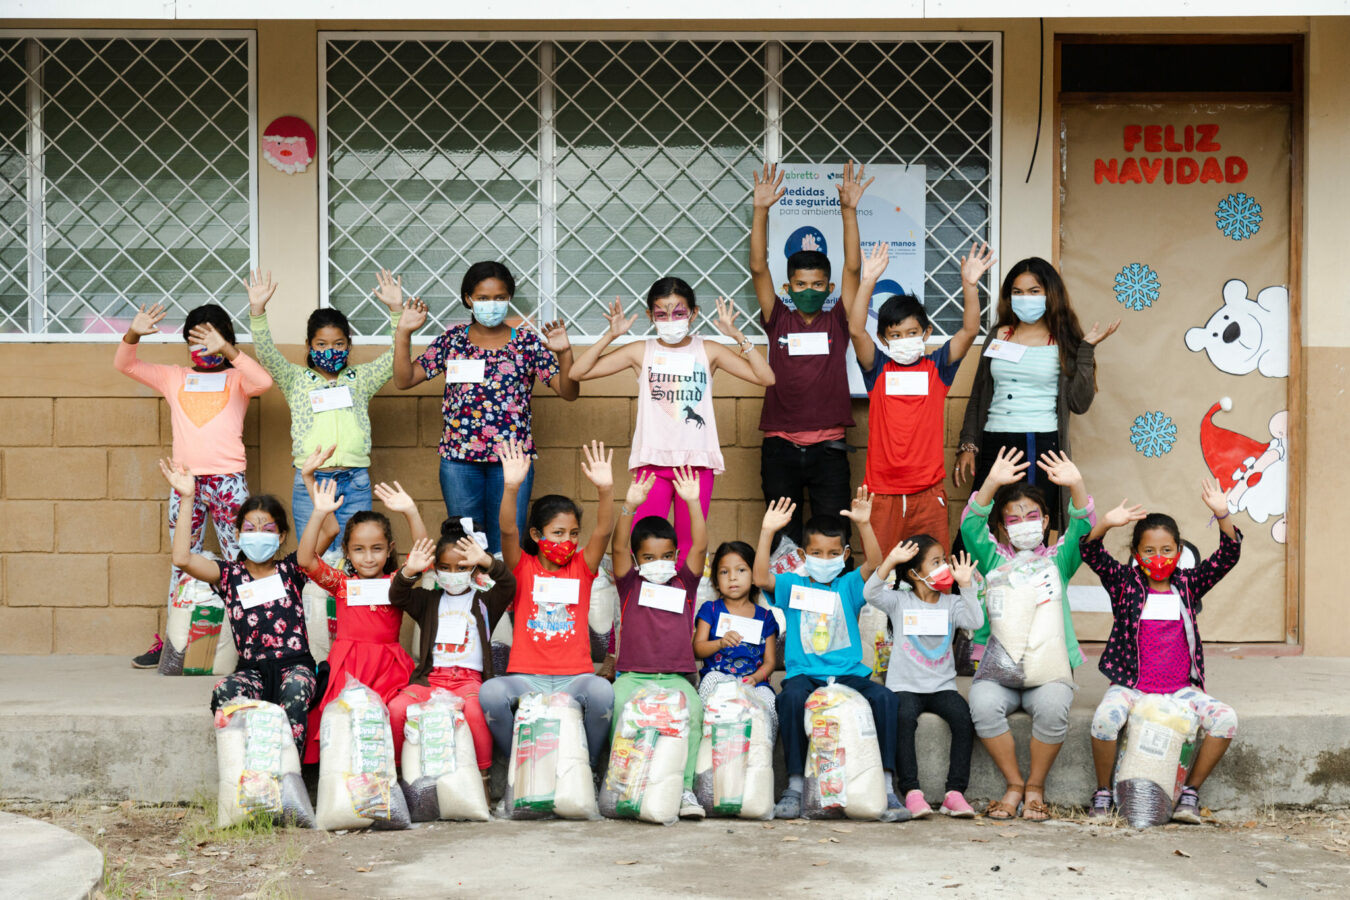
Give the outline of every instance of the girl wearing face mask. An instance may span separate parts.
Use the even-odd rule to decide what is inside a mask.
[[[767,386],[776,382],[768,362],[736,325],[739,314],[732,302],[718,297],[716,328],[735,343],[733,348],[692,334],[699,313],[693,290],[683,279],[669,277],[658,280],[647,293],[647,314],[657,336],[622,346],[611,353],[603,354],[610,344],[630,330],[638,315],[626,316],[617,297],[606,315],[610,325],[605,334],[578,358],[572,372],[580,382],[630,370],[638,379],[637,414],[628,468],[636,479],[654,474],[656,481],[645,502],[632,513],[636,521],[648,516],[673,517],[680,548],[676,564],[682,564],[690,544],[691,524],[685,505],[676,501],[674,472],[677,467],[691,467],[698,477],[700,502],[705,519],[709,508],[715,475],[724,470],[711,390],[714,374],[720,369],[750,383]]]
[[[1176,567],[1183,546],[1175,519],[1123,503],[1106,514],[1081,543],[1082,560],[1099,576],[1111,599],[1114,623],[1098,668],[1112,682],[1092,718],[1093,757],[1098,788],[1090,801],[1089,817],[1108,816],[1112,808],[1111,777],[1116,757],[1117,738],[1132,708],[1143,694],[1167,694],[1187,704],[1198,716],[1205,736],[1172,815],[1173,820],[1198,825],[1201,821],[1198,791],[1236,735],[1237,718],[1233,708],[1205,693],[1204,654],[1198,623],[1202,598],[1238,563],[1242,537],[1231,520],[1226,494],[1214,480],[1202,480],[1202,498],[1222,532],[1216,552],[1189,570]],[[1108,530],[1134,522],[1130,565],[1119,563],[1105,550],[1102,540]]]
[[[434,545],[428,538],[415,543],[403,566],[392,580],[389,597],[392,606],[403,611],[420,626],[418,661],[406,686],[388,702],[392,731],[402,733],[409,706],[428,700],[435,689],[447,690],[464,700],[464,714],[469,726],[486,794],[492,755],[492,738],[478,698],[482,683],[494,675],[490,636],[514,596],[516,580],[504,563],[486,553],[486,537],[469,517],[446,520]],[[431,569],[435,585],[428,585],[424,573]]]
[[[1064,534],[1053,546],[1046,546],[1050,507],[1041,489],[1024,481],[1024,474],[1031,464],[1020,449],[1001,448],[980,490],[969,499],[960,530],[967,549],[991,586],[986,595],[986,622],[972,637],[972,656],[982,655],[990,639],[990,617],[1002,617],[1002,591],[1035,591],[1037,608],[1059,609],[1064,635],[1063,646],[1039,646],[1037,654],[1054,654],[1038,661],[1046,669],[1069,673],[1084,661],[1074,631],[1068,599],[1068,582],[1081,564],[1079,540],[1091,531],[1093,506],[1078,468],[1064,454],[1046,453],[1037,463],[1047,480],[1070,491],[1069,522]],[[996,819],[1013,818],[1021,801],[1023,819],[1041,821],[1050,815],[1044,800],[1044,782],[1067,733],[1069,710],[1076,687],[1071,677],[1015,687],[1018,678],[1002,673],[998,667],[981,665],[970,688],[969,703],[976,733],[1008,784],[1003,798],[990,804],[985,814]],[[1023,778],[1006,717],[1020,707],[1032,717],[1029,776]]]
[[[210,517],[223,555],[230,560],[237,558],[236,523],[239,507],[248,497],[242,430],[250,398],[263,394],[272,384],[272,379],[258,363],[237,349],[232,321],[224,309],[212,303],[189,310],[181,333],[190,353],[191,367],[148,363],[137,357],[140,338],[157,333],[167,311],[163,305],[141,306],[117,348],[113,365],[120,372],[162,394],[170,409],[174,459],[194,472],[195,486],[191,507],[190,552],[201,553],[206,521]],[[131,661],[134,668],[156,668],[160,663],[162,643],[156,634],[149,650]],[[168,514],[171,534],[176,533],[180,509],[179,492],[170,491]],[[170,571],[169,604],[186,579],[176,566]]]
[[[983,483],[1001,446],[1021,448],[1033,460],[1048,452],[1070,453],[1068,425],[1070,413],[1083,414],[1090,408],[1096,389],[1094,348],[1117,330],[1119,318],[1103,329],[1098,322],[1084,335],[1059,272],[1046,260],[1034,256],[1015,263],[1004,278],[998,304],[998,321],[981,356],[964,418],[953,478],[955,485]],[[1064,530],[1063,500],[1056,485],[1046,482],[1033,467],[1028,470],[1028,479],[1046,494],[1050,510],[1050,529],[1056,532]]]
[[[535,379],[543,382],[566,401],[575,400],[580,390],[572,375],[572,350],[563,321],[548,322],[538,329],[513,326],[506,321],[517,283],[504,264],[489,260],[471,265],[461,283],[461,302],[471,315],[470,323],[452,325],[415,360],[410,355],[412,334],[426,322],[427,306],[417,297],[407,303],[395,331],[394,384],[403,391],[445,373],[439,481],[448,516],[467,516],[485,524],[489,554],[502,551],[502,537],[496,515],[503,493],[503,471],[497,448],[510,437],[522,443],[528,456],[535,456],[532,432],[532,396]],[[516,528],[523,531],[531,497],[533,474],[531,468],[517,493]]]
[[[175,530],[172,548],[173,562],[189,576],[211,585],[223,601],[230,632],[239,655],[235,672],[222,678],[213,689],[211,707],[213,711],[239,696],[279,704],[287,714],[297,750],[303,752],[307,732],[309,707],[316,690],[316,667],[308,645],[302,594],[307,578],[293,553],[279,559],[275,556],[290,527],[283,506],[271,495],[256,495],[245,500],[239,508],[236,522],[242,559],[218,562],[193,551],[188,530]],[[181,502],[192,505],[197,486],[192,470],[178,461],[160,460],[160,470]]]
[[[258,359],[283,393],[290,411],[293,468],[292,511],[297,532],[303,532],[314,509],[302,473],[306,458],[319,448],[334,448],[313,476],[320,482],[333,481],[346,500],[336,516],[339,533],[354,513],[371,509],[372,497],[368,470],[372,440],[368,403],[392,376],[394,355],[392,346],[369,363],[350,364],[351,330],[347,317],[337,308],[314,309],[307,320],[305,365],[293,363],[278,350],[271,334],[266,308],[278,286],[269,273],[255,270],[244,284],[249,298],[250,326]],[[389,311],[391,337],[402,309],[401,282],[384,269],[378,275],[374,294]]]

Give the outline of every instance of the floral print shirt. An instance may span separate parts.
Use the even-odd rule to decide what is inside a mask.
[[[220,581],[213,589],[224,600],[226,613],[241,662],[253,662],[281,659],[309,651],[302,598],[302,590],[308,579],[298,562],[294,552],[277,561],[276,570],[285,588],[285,597],[244,610],[238,596],[239,584],[253,580],[242,560],[220,562]]]
[[[508,344],[492,351],[478,346],[469,341],[467,324],[453,326],[434,341],[418,359],[429,380],[446,370],[447,364],[456,360],[484,360],[484,375],[481,384],[446,380],[442,407],[444,430],[439,446],[440,456],[445,459],[478,462],[497,462],[496,445],[512,437],[522,443],[526,452],[533,454],[530,399],[535,378],[548,383],[560,373],[557,360],[536,333],[530,330],[513,328]]]

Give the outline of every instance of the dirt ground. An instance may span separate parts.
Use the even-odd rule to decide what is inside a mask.
[[[849,897],[886,897],[940,889],[954,896],[1029,896],[1068,890],[1095,896],[1156,896],[1160,890],[1202,889],[1284,896],[1350,893],[1350,813],[1344,810],[1300,811],[1270,810],[1251,815],[1219,814],[1200,826],[1171,825],[1139,832],[1122,823],[1090,824],[1072,810],[1049,824],[931,819],[898,825],[840,822],[758,822],[711,820],[666,828],[627,822],[427,823],[406,832],[330,833],[257,827],[216,831],[208,804],[183,807],[140,807],[127,804],[5,805],[6,810],[55,823],[93,842],[106,856],[102,898],[305,898],[498,896],[524,894],[536,899],[622,893],[627,898],[682,896],[774,897],[846,890]]]

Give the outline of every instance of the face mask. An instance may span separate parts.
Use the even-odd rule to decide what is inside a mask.
[[[336,374],[346,367],[349,354],[349,349],[344,349],[327,348],[322,350],[309,350],[309,359],[317,369],[332,374]]]
[[[1157,555],[1145,558],[1141,555],[1136,554],[1136,559],[1146,575],[1154,581],[1161,582],[1166,581],[1175,570],[1179,561],[1180,556],[1168,557]]]
[[[646,580],[658,584],[665,584],[675,577],[676,571],[675,562],[670,560],[654,560],[637,566],[639,575]]]
[[[577,543],[571,540],[556,542],[542,538],[538,543],[541,552],[547,560],[559,566],[565,566],[577,551]]]
[[[922,337],[910,337],[889,340],[887,344],[888,348],[888,353],[894,361],[901,365],[910,365],[917,361],[922,355],[925,347],[925,343]]]
[[[1017,318],[1024,323],[1031,324],[1042,318],[1046,310],[1046,300],[1044,295],[1016,295],[1011,298],[1011,307]]]
[[[481,300],[474,302],[471,310],[473,318],[485,327],[496,327],[504,321],[508,307],[507,301],[497,300]]]
[[[1009,541],[1016,550],[1028,550],[1033,549],[1042,543],[1044,530],[1040,519],[1020,522],[1005,526]]]
[[[807,574],[814,581],[821,583],[829,583],[839,576],[844,567],[846,556],[841,556],[827,559],[818,557],[806,556],[804,562]]]
[[[668,344],[677,344],[687,336],[689,329],[689,320],[677,320],[656,322],[655,326],[658,338],[662,342]]]
[[[438,584],[447,594],[458,595],[467,592],[471,586],[473,571],[447,571],[437,570],[435,577]]]
[[[945,562],[936,567],[927,578],[920,576],[921,580],[931,588],[940,593],[948,593],[954,584],[954,577],[949,565]]]
[[[224,355],[207,353],[205,346],[195,345],[189,348],[191,359],[195,367],[208,370],[220,368],[226,363]]]
[[[259,564],[270,560],[276,553],[280,546],[280,537],[277,533],[265,532],[245,532],[238,535],[238,542],[240,549],[249,560]]]
[[[828,291],[811,289],[807,289],[799,291],[789,291],[789,296],[797,310],[805,314],[812,315],[820,311],[829,293]]]

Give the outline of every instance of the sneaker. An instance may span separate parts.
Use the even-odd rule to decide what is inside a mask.
[[[682,794],[679,813],[679,817],[685,819],[702,819],[706,816],[706,812],[701,804],[693,792],[689,790],[685,790]]]
[[[1102,787],[1093,793],[1087,812],[1088,818],[1105,818],[1111,816],[1113,804],[1113,798],[1111,790]]]
[[[158,667],[163,647],[163,642],[157,632],[154,636],[154,642],[146,652],[133,658],[131,664],[133,668],[142,669],[149,669]]]
[[[959,791],[948,791],[939,810],[940,814],[956,818],[973,818],[976,814],[974,810],[965,799],[963,793]]]
[[[801,795],[799,791],[786,790],[775,807],[773,814],[774,819],[796,819],[801,817]]]
[[[1183,788],[1171,818],[1175,821],[1190,824],[1201,824],[1202,820],[1199,811],[1198,793],[1195,788],[1187,786]]]
[[[906,793],[904,800],[904,806],[910,813],[912,818],[917,819],[926,817],[931,814],[932,810],[925,798],[921,790],[915,789]]]

